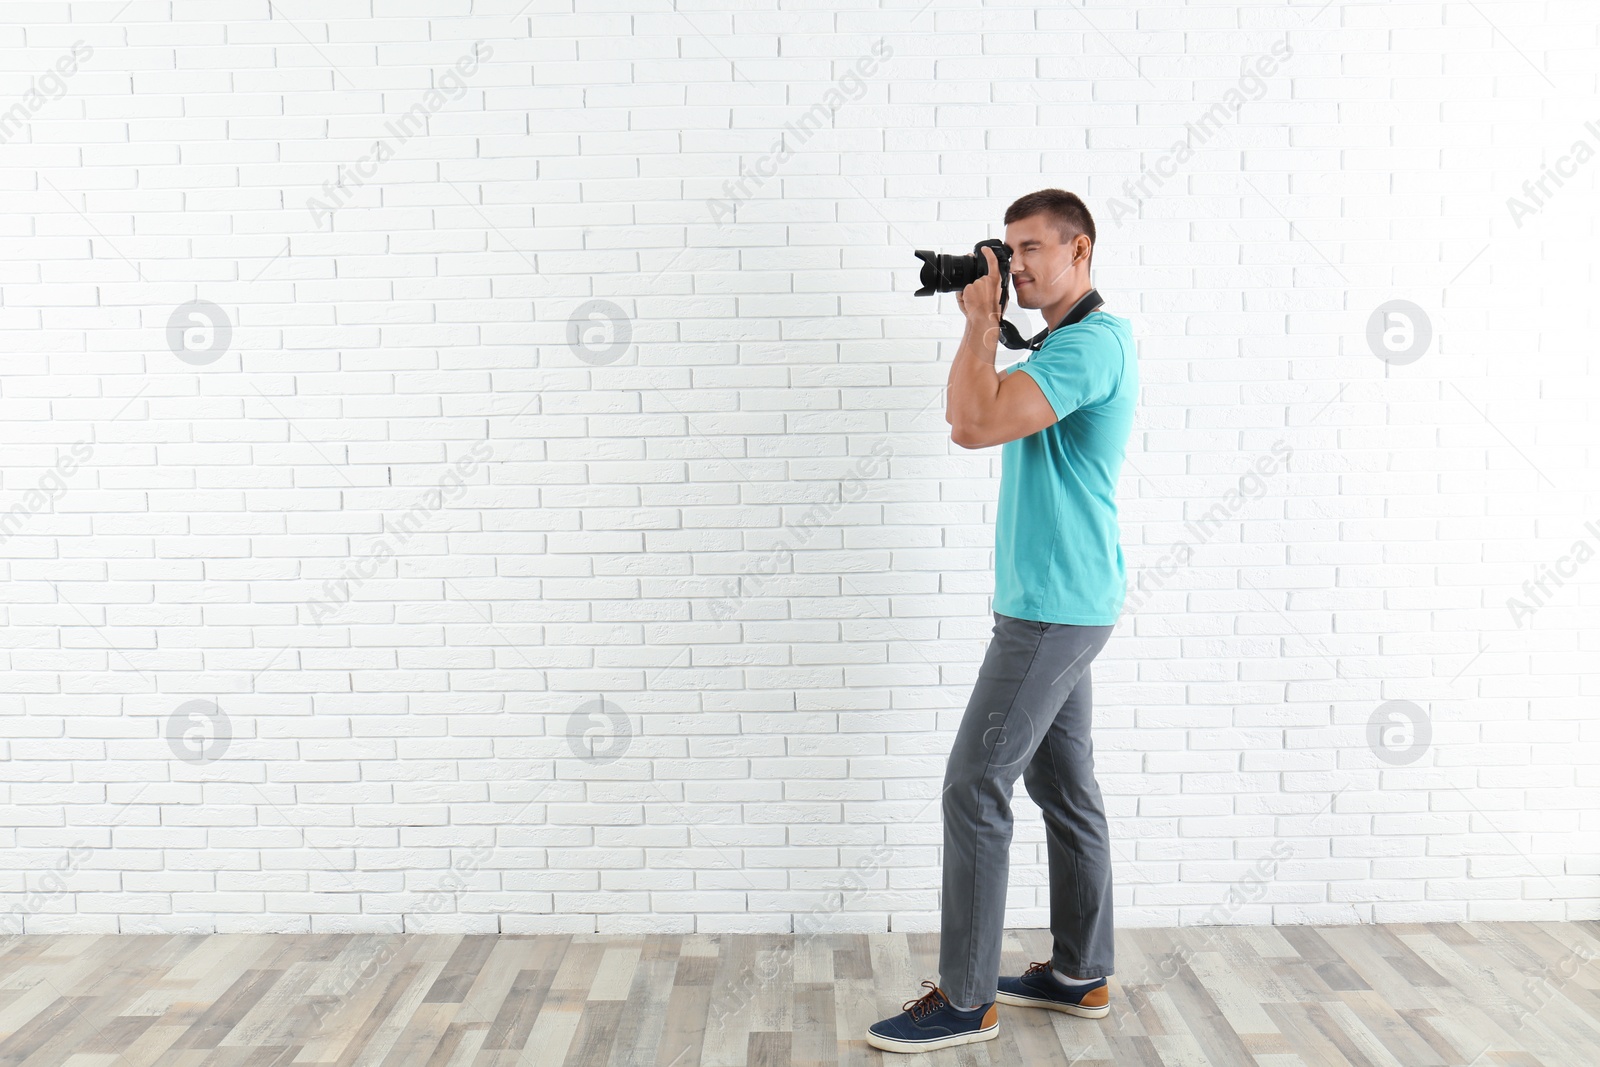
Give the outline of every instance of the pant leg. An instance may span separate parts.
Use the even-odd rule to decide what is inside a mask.
[[[1011,799],[1015,780],[1030,763],[1071,692],[1111,633],[1112,626],[1076,626],[1021,620],[995,613],[995,629],[947,763],[943,794],[944,856],[939,987],[959,1006],[993,1001],[998,979],[1012,833]]]
[[[1114,974],[1113,887],[1108,828],[1101,795],[1094,773],[1091,727],[1091,675],[1085,670],[1024,771],[1025,789],[1041,810],[1045,821],[1049,870],[1051,927],[1053,936],[1052,967],[1079,979]]]

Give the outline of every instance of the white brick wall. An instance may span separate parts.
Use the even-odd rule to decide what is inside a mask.
[[[1113,821],[1120,925],[1600,917],[1597,630],[1596,173],[1573,143],[1600,146],[1600,16],[1590,1],[1012,6],[579,5],[513,0],[111,0],[6,4],[0,34],[0,337],[3,905],[12,930],[643,930],[938,929],[940,777],[988,635],[998,452],[950,445],[941,394],[961,324],[952,297],[916,300],[913,249],[969,250],[1019,194],[1057,184],[1083,193],[1101,221],[1095,281],[1139,336],[1143,397],[1120,492],[1131,604],[1095,671],[1098,766]],[[1042,825],[1018,782],[1010,922],[1047,925]],[[1421,307],[1433,337],[1419,360],[1386,362],[1368,346],[1368,321],[1393,299]],[[1428,744],[1396,756],[1368,727],[1390,701],[1408,701],[1431,720]],[[1519,220],[1507,201],[1558,164],[1571,174]],[[1530,616],[1506,604],[1551,572]]]

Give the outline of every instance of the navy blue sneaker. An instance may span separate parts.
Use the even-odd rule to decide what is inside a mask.
[[[1089,984],[1068,987],[1053,976],[1051,961],[1034,962],[1020,977],[999,977],[996,995],[998,1002],[1016,1006],[1047,1008],[1087,1018],[1103,1018],[1109,1013],[1109,990],[1106,978],[1102,977]]]
[[[902,1013],[875,1023],[868,1029],[867,1040],[871,1046],[888,1051],[911,1053],[922,1052],[991,1039],[998,1037],[998,1014],[995,1002],[991,1001],[969,1011],[957,1010],[934,983],[925,979],[921,984],[931,988],[927,994],[905,1002]]]

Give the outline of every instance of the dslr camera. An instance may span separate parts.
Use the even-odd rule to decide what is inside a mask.
[[[987,275],[988,263],[981,250],[986,246],[993,249],[1000,276],[1000,310],[1004,312],[1009,296],[1009,266],[1011,255],[1011,249],[997,238],[976,242],[972,255],[941,254],[925,250],[917,250],[914,255],[923,262],[920,277],[921,287],[915,292],[916,297],[961,290],[978,278]]]
[[[919,249],[914,253],[922,262],[920,277],[921,287],[915,293],[916,297],[960,290],[988,273],[988,263],[981,250],[986,246],[993,249],[1000,278],[999,308],[1003,315],[1009,296],[1009,269],[1012,251],[999,239],[977,241],[972,255],[947,255]],[[1024,339],[1014,324],[1002,317],[999,323],[1000,341],[1007,348],[1037,351],[1053,329],[1079,322],[1105,301],[1092,286],[1054,326],[1049,325],[1031,339]]]

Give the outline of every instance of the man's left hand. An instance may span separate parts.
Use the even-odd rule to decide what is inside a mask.
[[[982,245],[981,252],[987,261],[987,271],[958,293],[958,306],[969,321],[985,326],[994,325],[1001,317],[1000,298],[1000,280],[998,264],[992,247]]]

